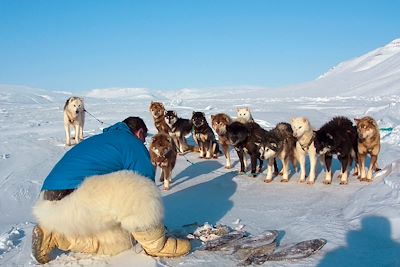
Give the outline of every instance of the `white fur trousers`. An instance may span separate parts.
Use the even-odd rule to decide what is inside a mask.
[[[130,244],[130,232],[143,231],[150,229],[163,223],[163,206],[159,189],[155,186],[153,182],[146,178],[129,171],[120,171],[110,174],[90,177],[85,180],[79,188],[69,195],[58,201],[51,201],[43,200],[42,194],[33,208],[33,213],[40,225],[48,230],[60,233],[64,235],[69,239],[77,240],[77,238],[94,237],[102,244],[120,244],[112,249],[100,249],[99,253],[106,254],[115,254],[116,250],[122,250],[127,249]]]

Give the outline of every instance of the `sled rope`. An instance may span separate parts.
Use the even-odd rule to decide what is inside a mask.
[[[84,108],[84,112],[86,112],[87,113],[95,119],[101,124],[102,124],[109,125],[105,123],[97,118],[85,109]]]

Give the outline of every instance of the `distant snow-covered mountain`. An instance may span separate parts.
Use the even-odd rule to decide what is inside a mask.
[[[286,87],[281,90],[278,89],[276,93],[283,96],[379,96],[400,95],[400,39],[396,39],[388,44],[359,57],[341,63],[331,69],[313,81],[301,84]]]
[[[11,85],[0,85],[0,104],[44,104],[46,103],[64,101],[73,94],[69,92],[59,91],[51,91],[35,88],[25,86]]]
[[[400,39],[396,39],[388,44],[356,58],[341,63],[320,76],[315,80],[282,88],[269,89],[260,87],[248,86],[240,86],[205,88],[185,88],[178,90],[156,90],[145,88],[110,88],[94,89],[87,92],[73,93],[76,95],[88,98],[119,100],[165,101],[166,100],[175,101],[199,99],[223,99],[227,98],[234,99],[274,98],[301,97],[335,97],[362,96],[366,97],[400,95]],[[7,85],[0,85],[0,103],[42,103],[63,101],[73,94],[69,92],[49,91],[23,86]]]

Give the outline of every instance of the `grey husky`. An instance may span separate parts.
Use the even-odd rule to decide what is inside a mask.
[[[288,182],[289,168],[289,162],[291,161],[295,169],[296,167],[295,151],[296,143],[296,139],[294,138],[292,129],[290,124],[282,122],[277,124],[275,128],[264,133],[260,143],[256,145],[259,147],[260,158],[263,160],[268,160],[268,168],[266,178],[264,181],[268,183],[272,181],[272,177],[274,170],[274,159],[278,158],[282,161],[283,168],[282,170],[283,174],[281,182]]]

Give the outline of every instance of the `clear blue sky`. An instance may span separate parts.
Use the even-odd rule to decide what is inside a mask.
[[[0,84],[17,84],[47,89],[77,91],[113,87],[142,87],[154,89],[170,89],[249,85],[267,87],[276,87],[311,80],[338,63],[363,54],[400,37],[400,0],[291,0],[189,0],[171,1],[133,0],[129,1],[109,0],[0,0]]]

